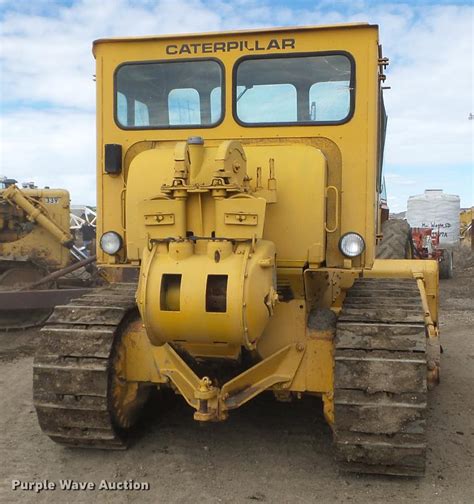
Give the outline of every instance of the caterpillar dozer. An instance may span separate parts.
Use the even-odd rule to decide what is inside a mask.
[[[34,401],[41,429],[53,440],[65,446],[116,449],[126,448],[127,436],[153,388],[170,389],[181,396],[198,422],[223,421],[236,409],[266,391],[282,401],[296,400],[306,394],[320,396],[324,415],[334,434],[334,449],[342,470],[419,477],[425,470],[428,389],[437,383],[439,374],[438,267],[435,261],[375,259],[376,242],[381,239],[380,216],[381,171],[386,117],[381,93],[387,59],[382,55],[377,26],[366,24],[344,25],[186,35],[96,40],[92,46],[97,66],[97,211],[98,261],[111,284],[56,308],[42,332],[43,339],[34,363]]]
[[[40,284],[45,280],[43,288],[53,287],[54,281],[47,281],[52,272],[64,271],[74,260],[79,265],[86,257],[74,244],[74,240],[69,228],[70,195],[68,191],[61,189],[41,189],[33,187],[19,188],[15,180],[4,177],[0,181],[0,330],[19,329],[39,325],[47,319],[56,300],[73,293],[66,289],[61,290],[59,298],[52,290],[44,291],[21,291],[31,285]]]

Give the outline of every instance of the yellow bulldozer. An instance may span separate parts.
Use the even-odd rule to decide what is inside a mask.
[[[0,179],[0,330],[20,329],[41,324],[49,315],[53,306],[61,300],[77,296],[79,291],[64,288],[59,292],[52,288],[60,274],[75,270],[84,265],[84,261],[91,262],[83,252],[74,245],[74,238],[69,228],[70,210],[70,197],[68,191],[61,189],[41,189],[34,187],[18,188],[15,180],[4,177]],[[42,290],[25,290],[31,286],[41,286]]]
[[[435,261],[375,259],[376,242],[381,238],[380,200],[385,122],[382,89],[388,60],[382,54],[375,24],[343,25],[136,38],[101,39],[94,42],[98,104],[97,113],[98,261],[111,284],[56,308],[42,331],[43,339],[34,363],[34,401],[41,429],[52,439],[64,446],[121,449],[153,388],[170,389],[183,398],[198,422],[224,421],[233,411],[262,393],[272,393],[276,400],[291,401],[306,395],[321,396],[324,415],[334,434],[334,449],[342,470],[418,477],[425,469],[428,389],[437,383],[439,374],[438,267]]]

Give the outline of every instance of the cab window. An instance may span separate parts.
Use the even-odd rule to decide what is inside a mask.
[[[207,127],[215,125],[220,122],[223,116],[222,96],[223,74],[221,65],[213,60],[195,60],[183,62],[145,62],[124,64],[119,67],[115,76],[116,97],[115,114],[117,125],[127,129],[148,129],[194,127]]]
[[[241,60],[235,71],[234,96],[234,114],[239,122],[250,125],[283,124],[331,124],[344,122],[349,119],[353,109],[354,95],[354,74],[352,58],[345,54],[324,54],[318,55],[310,54],[306,56],[251,57]]]

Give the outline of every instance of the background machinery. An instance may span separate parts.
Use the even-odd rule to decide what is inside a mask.
[[[410,196],[407,203],[406,218],[412,229],[411,238],[413,257],[421,259],[431,258],[438,261],[440,278],[453,278],[453,249],[459,245],[460,239],[460,199],[458,195],[447,194],[439,189],[426,189],[423,194]]]
[[[74,231],[75,233],[79,233],[81,228],[84,223],[86,223],[94,227],[96,226],[96,211],[85,205],[75,205],[71,206],[70,219],[70,229]]]
[[[473,234],[472,228],[473,218],[473,207],[469,208],[460,210],[460,236],[461,244],[470,244],[474,249],[474,239],[472,238]]]
[[[377,25],[348,25],[95,41],[93,49],[97,64],[97,160],[98,194],[97,215],[98,261],[112,284],[57,307],[42,331],[42,342],[34,363],[34,401],[41,428],[51,439],[66,446],[118,449],[126,447],[127,437],[152,388],[171,389],[188,403],[197,422],[224,421],[232,411],[266,391],[279,400],[292,401],[307,394],[321,397],[325,417],[334,432],[335,450],[343,470],[413,476],[422,475],[425,467],[428,388],[437,383],[439,366],[438,313],[438,267],[436,261],[375,259],[376,238],[381,232],[379,210],[385,117],[381,85],[388,60],[382,56]]]
[[[83,261],[88,259],[74,244],[73,237],[69,229],[69,193],[61,189],[41,189],[30,187],[20,189],[12,179],[1,179],[0,196],[0,329],[23,328],[38,324],[45,320],[58,300],[68,299],[69,290],[62,290],[59,297],[49,288],[56,286],[55,277],[48,280],[53,272],[64,271],[75,262],[74,269],[83,265]],[[39,284],[43,290],[35,292],[24,291],[28,286]],[[46,294],[43,289],[49,289]]]
[[[439,268],[439,278],[444,279],[452,278],[453,274],[453,253],[452,249],[441,246],[440,241],[439,231],[430,227],[417,227],[411,228],[407,221],[403,219],[388,219],[382,223],[382,235],[383,237],[377,247],[376,257],[380,259],[407,259],[434,260],[438,262]]]
[[[411,240],[413,253],[413,257],[419,259],[435,259],[439,264],[439,277],[443,279],[453,278],[453,251],[449,249],[440,246],[440,236],[439,231],[431,228],[411,228]]]

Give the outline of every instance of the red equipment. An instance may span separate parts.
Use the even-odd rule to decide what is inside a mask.
[[[415,258],[424,259],[435,259],[439,261],[443,253],[443,249],[439,248],[439,232],[430,228],[411,228],[411,236],[413,247],[413,253]]]
[[[453,274],[453,255],[451,250],[440,248],[439,239],[440,238],[439,231],[431,228],[411,228],[411,237],[412,249],[414,258],[423,259],[433,259],[438,261],[439,265],[440,279],[452,278]]]

